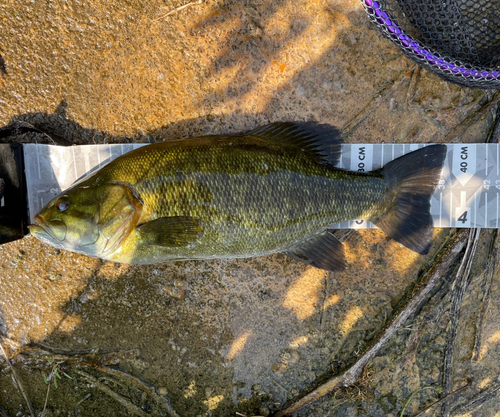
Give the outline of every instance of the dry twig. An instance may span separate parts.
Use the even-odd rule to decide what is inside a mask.
[[[404,108],[403,112],[406,113],[410,102],[413,98],[415,94],[416,86],[420,74],[421,68],[421,67],[417,65],[413,69],[411,77],[406,96],[404,104]]]
[[[491,294],[494,276],[499,262],[499,257],[500,251],[498,245],[498,230],[493,230],[487,261],[487,267],[485,275],[487,280],[486,285],[486,290],[483,297],[479,314],[476,323],[476,329],[474,345],[472,356],[472,361],[477,361],[481,360],[481,355],[482,335],[486,320],[486,316],[490,305]]]
[[[92,368],[104,373],[110,374],[121,379],[131,383],[155,399],[155,400],[167,413],[171,417],[180,417],[172,407],[168,398],[157,393],[155,387],[146,383],[138,378],[115,368],[110,368],[106,365],[115,365],[124,360],[131,360],[139,356],[140,351],[136,349],[111,352],[101,352],[97,349],[90,349],[73,351],[71,350],[54,348],[38,343],[27,346],[24,346],[16,351],[13,358],[16,363],[21,363],[25,366],[38,369],[54,369],[54,365],[63,362],[67,365],[75,368]],[[110,389],[99,382],[93,383],[93,377],[84,372],[80,372],[76,369],[74,370],[84,377],[99,389],[127,407],[131,413],[135,413],[142,416],[144,412]],[[50,389],[50,380],[46,398],[46,404]],[[138,414],[137,409],[141,412]]]
[[[105,393],[126,408],[129,413],[142,417],[150,417],[150,414],[147,413],[140,408],[133,404],[125,398],[118,394],[108,387],[100,382],[94,377],[80,370],[75,370],[75,372],[82,376],[82,377],[94,387]]]
[[[46,409],[47,407],[50,390],[50,388],[51,384],[49,380],[47,386],[47,391],[44,406],[42,412],[42,417],[46,416],[45,415]],[[56,364],[53,365],[56,366]]]
[[[498,246],[498,230],[494,230],[493,232],[488,254],[486,275],[486,290],[482,299],[480,311],[476,323],[476,330],[474,346],[472,356],[472,361],[479,361],[482,339],[482,334],[486,319],[486,315],[489,308],[494,275],[499,262],[499,257],[500,249]],[[498,143],[500,134],[500,103],[498,103],[495,118],[487,138],[486,143]]]
[[[486,140],[486,143],[498,143],[500,138],[500,102],[497,106],[495,117],[490,130],[488,133],[488,136]]]
[[[3,345],[1,341],[0,342],[0,349],[5,358],[5,361],[12,371],[14,378],[15,379],[20,390],[25,400],[29,410],[32,417],[35,417],[35,413],[32,405],[31,402],[28,397],[25,390],[20,378],[15,369],[12,365],[3,347]]]
[[[452,396],[464,390],[471,385],[469,381],[468,383],[464,385],[450,393],[441,398],[430,405],[413,417],[422,417],[428,414],[435,406],[440,404],[451,396]]]
[[[309,393],[295,401],[277,413],[275,417],[281,417],[289,415],[297,411],[306,405],[322,397],[332,391],[342,386],[346,387],[352,385],[358,379],[367,363],[376,355],[383,346],[396,332],[411,314],[414,313],[448,269],[455,261],[465,246],[468,235],[463,229],[454,233],[445,243],[442,248],[436,256],[432,265],[425,274],[420,284],[416,286],[408,297],[406,303],[394,314],[385,328],[370,345],[356,362],[342,374],[331,378]]]
[[[462,135],[467,130],[469,126],[473,124],[482,116],[492,109],[491,108],[500,102],[500,91],[495,93],[492,99],[485,104],[477,111],[469,115],[456,126],[451,132],[447,134],[443,141],[444,142],[451,142],[455,138]]]
[[[97,349],[91,349],[75,351],[56,349],[39,344],[35,345],[25,346],[18,350],[13,358],[11,358],[13,363],[22,363],[26,366],[36,368],[47,369],[51,368],[53,362],[64,362],[68,365],[74,367],[86,367],[97,368],[107,365],[114,365],[124,360],[131,360],[137,357],[140,352],[138,349],[125,350],[113,352],[101,352]]]
[[[152,21],[157,21],[176,13],[179,11],[184,9],[190,6],[197,4],[201,4],[203,0],[198,0],[196,1],[192,1],[184,5],[180,6],[157,18]]]
[[[467,404],[461,405],[457,407],[452,410],[452,415],[462,415],[473,412],[477,408],[486,402],[498,396],[498,392],[500,391],[500,382],[482,391],[472,398]]]
[[[452,304],[450,314],[450,326],[447,335],[447,340],[444,360],[443,383],[443,389],[445,396],[451,392],[451,385],[453,369],[453,365],[455,342],[457,334],[457,330],[461,314],[461,309],[464,296],[469,283],[469,277],[470,271],[475,255],[481,231],[481,227],[474,229],[469,229],[468,234],[468,241],[466,250],[459,269],[455,277],[452,287]],[[443,405],[443,416],[449,417],[450,413],[449,406],[449,402],[445,401]]]
[[[117,369],[103,366],[96,369],[102,372],[110,374],[121,379],[124,379],[131,382],[143,391],[147,393],[154,398],[156,402],[162,406],[167,412],[169,416],[174,417],[180,417],[177,413],[172,407],[169,400],[164,396],[159,395],[156,390],[156,387],[148,384],[140,379],[134,376]]]

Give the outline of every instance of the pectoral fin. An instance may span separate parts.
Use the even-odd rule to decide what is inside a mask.
[[[138,226],[137,229],[141,237],[146,243],[166,247],[183,247],[193,244],[201,237],[203,230],[200,219],[186,216],[175,216],[173,217],[162,217]]]
[[[284,253],[317,268],[329,271],[338,271],[345,270],[347,263],[345,256],[345,252],[344,245],[332,234],[328,230],[325,233],[314,237],[307,241],[302,243],[296,247]]]

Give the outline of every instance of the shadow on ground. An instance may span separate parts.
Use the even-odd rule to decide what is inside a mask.
[[[354,360],[379,330],[434,255],[448,231],[440,231],[429,256],[419,257],[377,231],[358,231],[345,243],[350,267],[345,273],[325,273],[281,255],[245,260],[192,261],[141,267],[118,265],[52,249],[30,237],[0,248],[1,330],[18,343],[42,342],[49,346],[68,349],[98,348],[102,350],[141,349],[138,358],[123,360],[116,367],[153,385],[170,398],[173,408],[182,416],[268,415],[333,370],[337,371]],[[48,85],[77,86],[70,94],[53,94],[63,100],[52,114],[44,96],[36,95],[37,82],[31,82],[10,93],[12,103],[20,95],[38,97],[8,121],[24,120],[73,144],[147,142],[209,134],[238,132],[278,120],[314,120],[342,127],[349,142],[481,142],[491,124],[492,93],[451,86],[424,71],[418,72],[394,46],[379,37],[360,8],[343,2],[295,4],[291,2],[266,2],[256,5],[229,1],[207,6],[202,16],[170,19],[165,33],[133,10],[113,12],[113,20],[101,24],[114,39],[95,40],[79,21],[99,15],[99,9],[75,12],[76,22],[69,23],[71,37],[87,41],[80,50],[86,61],[88,50],[93,54],[88,67],[73,60],[55,65],[70,67],[50,78]],[[440,384],[450,303],[445,278],[429,304],[396,335],[366,371],[359,385],[324,398],[300,414],[311,416],[398,416],[409,396],[424,386]],[[85,370],[127,401],[123,403],[87,382],[73,368],[66,369],[69,378],[59,381],[59,388],[50,390],[47,415],[108,416],[134,414],[125,404],[134,404],[146,414],[161,415],[162,411],[150,395],[129,384],[131,380],[114,378],[92,369]],[[480,259],[477,263],[462,331],[462,358],[467,358],[482,285]],[[5,366],[0,372],[0,407],[11,415],[27,415],[26,407]],[[19,371],[37,411],[43,409],[47,388],[40,370],[18,364]],[[494,360],[470,367],[465,359],[457,365],[455,383],[458,388],[470,372],[477,375],[477,390],[496,378]],[[437,393],[426,389],[412,402],[412,413],[434,400]],[[495,358],[494,327],[487,331],[487,353]],[[9,69],[11,54],[2,52],[7,70],[3,89],[14,72]],[[197,54],[191,68],[183,63],[187,52]],[[45,141],[41,136],[23,136],[19,141]],[[163,45],[162,40],[179,36],[179,43]],[[43,58],[46,65],[52,53],[50,44]],[[115,119],[123,123],[118,128],[111,123]],[[152,6],[138,2],[147,12]],[[122,22],[121,31],[110,26]],[[59,50],[72,47],[60,42]],[[151,31],[143,34],[146,23]],[[110,123],[101,121],[104,113]],[[496,304],[490,315],[496,317]]]

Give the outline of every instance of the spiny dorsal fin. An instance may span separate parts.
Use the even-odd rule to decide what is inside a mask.
[[[324,233],[314,237],[305,242],[300,243],[297,247],[295,247],[283,253],[317,268],[329,271],[343,271],[347,266],[347,262],[345,256],[345,250],[344,246],[329,230]]]
[[[156,219],[138,226],[137,229],[141,237],[146,243],[166,247],[184,247],[195,243],[202,234],[203,230],[200,219],[187,216],[175,216],[171,217],[164,217]]]
[[[255,129],[244,134],[244,136],[255,136],[274,144],[287,145],[303,151],[313,158],[326,165],[335,166],[338,162],[340,157],[342,138],[339,130],[330,125],[313,122],[277,122]]]

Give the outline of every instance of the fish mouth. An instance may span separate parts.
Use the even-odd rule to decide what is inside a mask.
[[[30,233],[37,237],[42,239],[59,241],[55,235],[52,231],[50,227],[40,215],[36,215],[34,218],[34,223],[28,226]]]
[[[30,231],[32,228],[36,230],[40,229],[40,228],[44,230],[49,229],[49,226],[41,216],[37,214],[34,218],[34,224],[29,225]]]
[[[46,226],[47,225],[45,221],[41,216],[37,214],[34,218],[34,223],[35,221],[36,225],[42,226]]]

